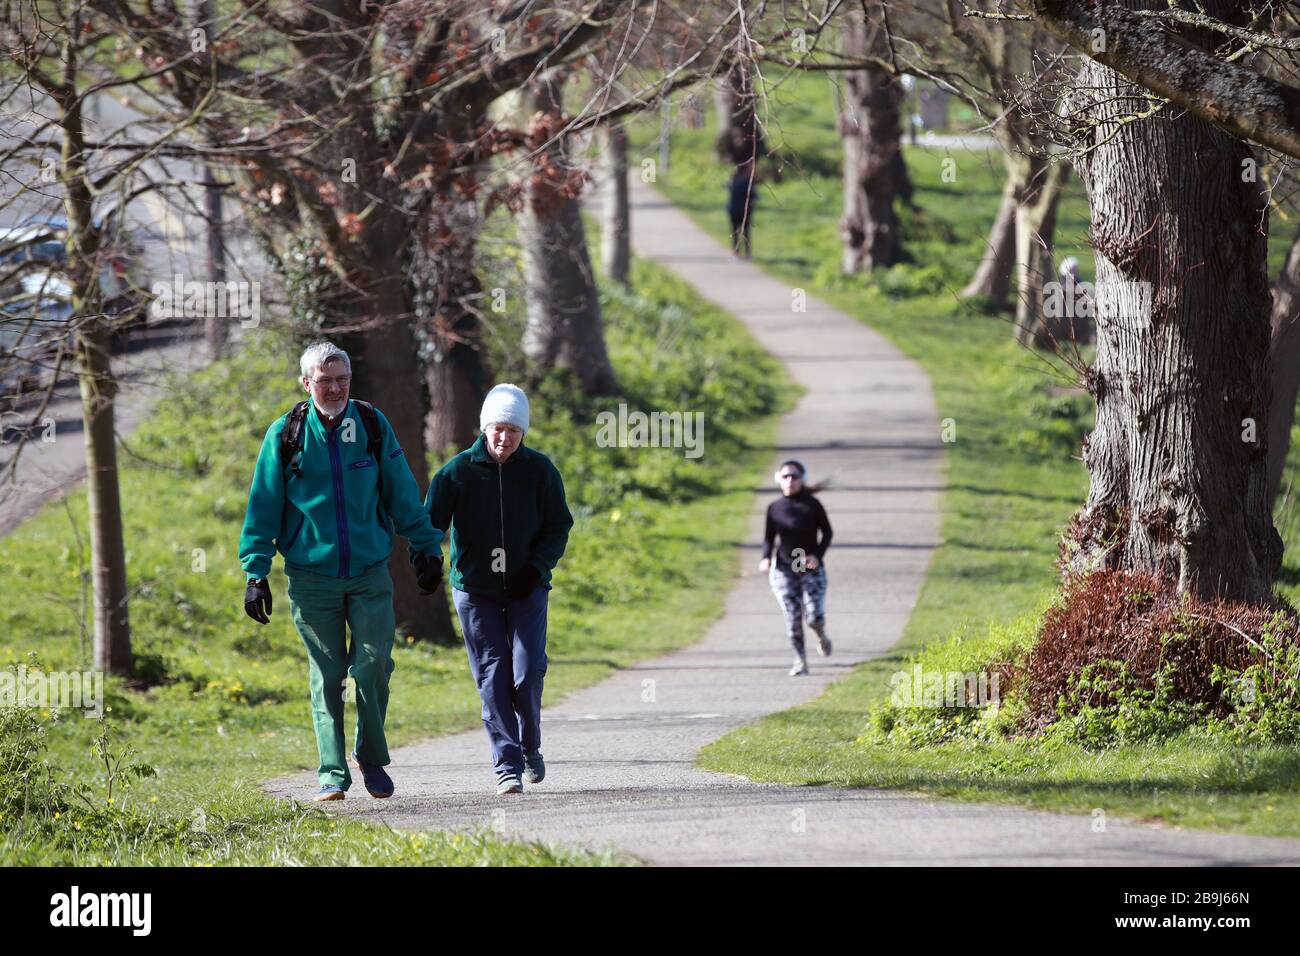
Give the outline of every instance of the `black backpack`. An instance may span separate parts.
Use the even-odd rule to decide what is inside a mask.
[[[280,435],[279,451],[282,468],[286,462],[294,475],[301,476],[299,457],[303,447],[302,432],[310,402],[304,401],[296,404],[289,413],[285,426]],[[376,463],[379,498],[382,507],[383,496],[382,479],[382,461],[381,457],[382,438],[378,416],[373,406],[368,402],[352,399],[358,410],[367,435],[366,451]]]

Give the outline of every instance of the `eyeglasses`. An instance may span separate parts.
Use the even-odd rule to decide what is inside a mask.
[[[310,379],[311,384],[320,388],[327,388],[337,384],[340,387],[346,387],[350,382],[351,378],[350,374],[334,378],[324,378]]]
[[[784,473],[779,475],[780,480],[786,480],[801,479],[803,475],[796,473]]]

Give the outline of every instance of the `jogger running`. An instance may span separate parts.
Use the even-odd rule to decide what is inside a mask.
[[[774,476],[782,490],[782,497],[770,505],[767,511],[765,534],[760,571],[769,573],[769,582],[784,615],[787,635],[796,656],[789,674],[799,676],[808,673],[803,628],[805,620],[818,636],[818,651],[823,657],[831,654],[832,644],[826,632],[824,605],[827,581],[823,558],[832,538],[832,530],[825,510],[807,483],[807,470],[801,461],[792,458],[781,464]],[[780,544],[772,561],[773,545],[779,537]]]

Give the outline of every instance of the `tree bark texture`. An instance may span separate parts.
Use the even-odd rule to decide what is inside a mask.
[[[1271,509],[1282,483],[1300,389],[1300,233],[1293,241],[1284,267],[1273,287],[1271,352],[1273,397],[1269,415],[1268,461],[1268,496]]]
[[[896,164],[901,148],[900,106],[905,91],[897,79],[881,68],[870,67],[846,73],[838,123],[843,145],[842,273],[851,274],[886,267],[899,260],[898,218],[893,205],[901,185]],[[844,55],[851,59],[860,59],[876,51],[878,29],[855,12],[844,21]]]
[[[1041,158],[1027,158],[1029,172],[1026,188],[1021,192],[1015,218],[1015,256],[1019,290],[1016,314],[1017,339],[1021,344],[1047,349],[1077,338],[1074,321],[1076,315],[1071,302],[1059,310],[1045,309],[1047,283],[1057,281],[1053,247],[1057,212],[1068,168],[1060,162],[1049,164]]]
[[[1300,89],[1267,74],[1211,54],[1205,42],[1194,42],[1180,29],[1161,29],[1152,18],[1139,15],[1138,10],[1155,11],[1169,6],[1162,0],[1099,3],[1088,0],[1022,0],[1022,5],[1031,9],[1037,21],[1054,36],[1123,76],[1233,134],[1300,159]],[[1248,26],[1249,4],[1202,3],[1196,11],[1237,26]],[[1222,41],[1222,34],[1205,35]]]
[[[602,238],[602,262],[606,275],[625,286],[629,286],[630,252],[630,216],[627,159],[627,136],[622,120],[616,118],[605,127],[604,184]]]
[[[1018,174],[1022,164],[1007,159],[1007,179],[996,216],[989,232],[984,253],[975,275],[961,293],[962,298],[983,297],[999,310],[1006,309],[1016,260],[1016,212],[1023,183]]]
[[[574,373],[588,395],[614,394],[618,384],[605,347],[601,309],[577,199],[582,174],[570,164],[563,140],[552,135],[561,128],[563,75],[550,70],[525,91],[525,104],[533,115],[534,163],[526,188],[520,228],[528,302],[522,349],[538,373],[562,368]]]
[[[1084,456],[1091,480],[1087,504],[1072,526],[1073,568],[1110,567],[1159,573],[1175,579],[1180,593],[1267,603],[1283,549],[1268,508],[1265,442],[1271,390],[1268,375],[1270,296],[1266,265],[1267,207],[1256,184],[1242,181],[1243,160],[1251,154],[1246,144],[1196,116],[1172,109],[1135,122],[1116,122],[1146,106],[1133,85],[1099,63],[1086,64],[1078,86],[1091,92],[1089,146],[1077,163],[1090,198],[1098,283],[1098,355],[1088,383],[1097,405],[1096,428],[1085,441]],[[1220,0],[1206,4],[1211,15],[1223,15],[1231,4]]]

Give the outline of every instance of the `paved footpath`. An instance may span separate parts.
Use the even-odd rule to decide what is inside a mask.
[[[412,830],[490,827],[504,834],[595,848],[616,848],[657,864],[974,864],[1300,864],[1300,841],[1179,831],[1109,819],[1104,833],[1094,832],[1092,817],[935,800],[895,791],[768,785],[693,768],[698,749],[733,729],[812,698],[857,663],[883,653],[897,641],[916,599],[938,534],[942,460],[936,411],[924,371],[865,325],[811,298],[806,313],[792,313],[791,289],[747,263],[737,261],[660,196],[632,177],[634,250],[673,269],[709,300],[741,319],[765,348],[781,359],[808,392],[783,421],[772,466],[788,455],[803,458],[815,479],[834,479],[822,496],[836,533],[828,561],[828,621],[836,655],[825,661],[812,655],[810,676],[792,679],[778,607],[757,567],[763,512],[775,490],[757,496],[724,615],[696,645],[626,670],[560,701],[546,701],[542,747],[548,764],[548,779],[519,797],[496,797],[486,737],[482,728],[394,750],[391,771],[399,790],[390,801],[372,801],[358,784],[333,810]],[[305,798],[316,788],[313,772],[275,781],[267,788],[282,796]],[[771,489],[770,468],[754,482]]]

